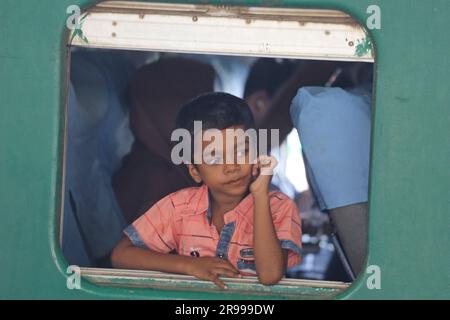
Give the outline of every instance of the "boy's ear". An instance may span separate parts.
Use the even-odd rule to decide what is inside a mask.
[[[198,183],[202,182],[202,179],[198,170],[195,165],[191,164],[187,164],[189,173],[196,183]]]

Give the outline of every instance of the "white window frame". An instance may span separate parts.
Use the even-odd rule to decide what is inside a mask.
[[[85,47],[125,49],[130,50],[144,50],[162,52],[173,52],[289,58],[298,58],[322,60],[359,61],[374,62],[373,50],[366,50],[364,55],[358,55],[356,48],[364,43],[367,36],[363,28],[350,16],[340,11],[290,8],[234,7],[204,5],[151,3],[108,1],[100,3],[88,11],[79,28],[87,42],[81,36],[71,34],[71,45]]]

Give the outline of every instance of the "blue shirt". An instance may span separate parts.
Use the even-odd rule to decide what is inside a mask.
[[[321,210],[335,208],[355,203],[368,201],[368,188],[370,145],[371,119],[371,85],[346,91],[340,88],[322,87],[304,87],[299,89],[291,104],[290,111],[292,121],[299,134],[302,146],[306,172],[310,186],[316,197]]]

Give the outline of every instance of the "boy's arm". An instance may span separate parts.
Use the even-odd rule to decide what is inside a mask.
[[[276,165],[276,160],[272,157],[262,156],[260,161],[269,161],[270,163],[259,165],[261,172],[257,179],[250,185],[250,190],[254,198],[254,232],[253,236],[256,270],[259,281],[263,284],[268,285],[275,284],[281,280],[285,272],[287,264],[287,251],[282,249],[274,227],[272,215],[270,207],[269,192],[269,186],[272,175],[271,171]],[[256,170],[257,166],[255,166],[253,174],[257,174]]]
[[[124,237],[115,247],[111,255],[111,261],[114,268],[149,270],[191,275],[203,280],[210,280],[223,289],[227,288],[219,276],[236,277],[239,275],[238,271],[227,261],[214,257],[205,257],[201,258],[170,254],[160,253],[134,246],[128,237]]]
[[[282,249],[274,227],[272,215],[270,207],[268,191],[254,194],[254,233],[253,237],[254,245],[254,250],[256,269],[259,281],[263,284],[270,285],[278,283],[281,279],[284,276],[287,264],[287,250]]]

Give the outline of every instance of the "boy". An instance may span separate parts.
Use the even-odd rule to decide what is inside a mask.
[[[201,121],[202,130],[214,129],[222,134],[223,140],[211,156],[201,157],[202,162],[187,163],[190,176],[202,186],[183,189],[164,197],[124,231],[127,236],[118,243],[111,256],[113,267],[151,270],[192,275],[200,279],[212,281],[221,288],[227,289],[220,276],[235,277],[242,275],[256,274],[261,283],[267,285],[276,284],[283,276],[287,267],[300,263],[301,232],[300,217],[294,202],[280,192],[269,192],[271,171],[276,164],[276,159],[266,156],[259,157],[258,163],[253,164],[249,155],[251,146],[246,140],[243,148],[227,138],[226,129],[243,130],[254,129],[254,120],[248,105],[241,99],[225,93],[209,93],[198,97],[183,107],[177,117],[177,128],[186,130],[193,141],[201,132],[194,132],[194,121]],[[202,141],[202,153],[210,145]],[[228,158],[229,153],[233,156],[231,163]],[[222,161],[226,152],[227,162]]]

